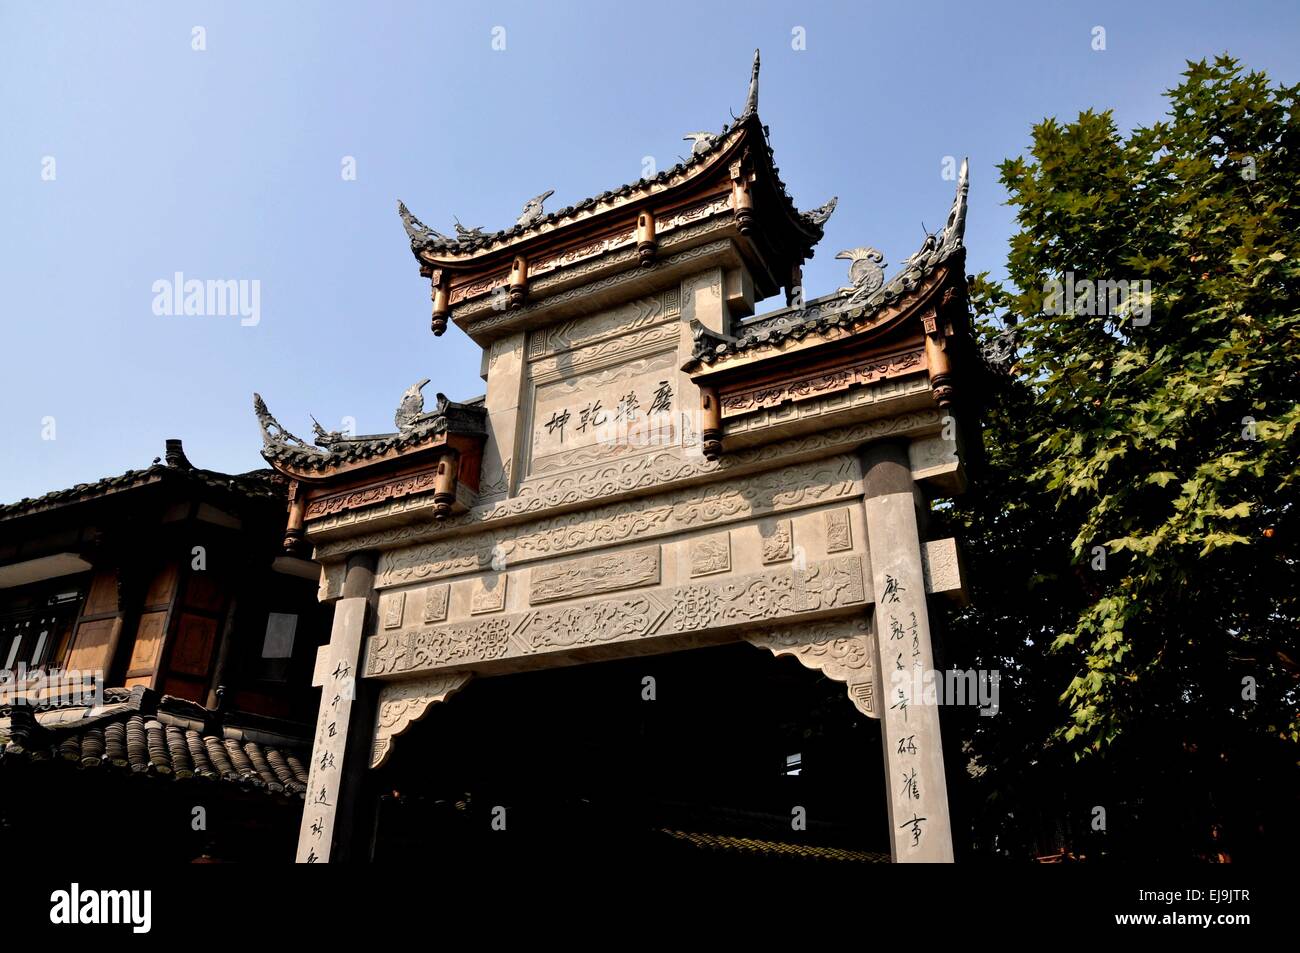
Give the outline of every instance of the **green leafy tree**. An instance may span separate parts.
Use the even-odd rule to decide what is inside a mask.
[[[1269,836],[1280,815],[1294,816],[1298,743],[1296,633],[1300,623],[1297,480],[1300,469],[1300,119],[1296,87],[1276,86],[1227,57],[1189,64],[1164,120],[1122,135],[1109,112],[1084,112],[1071,124],[1048,119],[1035,126],[1030,156],[1005,160],[999,169],[1020,225],[1010,244],[1005,287],[979,277],[971,289],[981,336],[1014,335],[1013,371],[991,382],[986,437],[988,459],[975,493],[952,509],[971,545],[977,575],[975,605],[954,620],[958,642],[980,643],[980,662],[1005,665],[1006,722],[969,725],[972,750],[990,770],[991,798],[1078,786],[1082,797],[1111,807],[1111,823],[1128,818],[1135,844],[1151,830],[1158,803],[1170,844],[1210,857]],[[1089,829],[1085,804],[1065,805],[1071,830]]]

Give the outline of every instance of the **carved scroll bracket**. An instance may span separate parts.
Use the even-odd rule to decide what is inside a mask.
[[[879,718],[880,714],[875,705],[875,697],[872,636],[866,617],[855,619],[781,627],[753,633],[746,636],[746,640],[757,647],[768,649],[776,656],[791,655],[806,667],[820,672],[829,678],[846,684],[850,700],[859,711],[872,718]]]
[[[469,671],[431,675],[384,684],[380,691],[372,752],[371,768],[383,767],[391,753],[393,738],[406,732],[413,723],[423,718],[435,702],[442,702],[464,686],[473,675]]]

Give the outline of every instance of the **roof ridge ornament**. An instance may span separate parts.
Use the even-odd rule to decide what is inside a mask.
[[[862,301],[881,288],[884,283],[884,274],[883,270],[884,254],[871,246],[864,246],[840,251],[835,257],[839,259],[847,259],[851,262],[849,270],[850,285],[838,289],[839,294],[851,294],[846,304],[851,305]]]
[[[554,190],[550,189],[526,202],[516,223],[516,227],[528,227],[544,217],[543,202],[554,194]]]
[[[751,73],[751,78],[745,107],[741,118],[757,113],[759,87],[758,83],[760,68],[760,51],[756,49],[754,55]]]
[[[402,201],[398,200],[398,211],[406,231],[413,245],[423,244],[429,240],[444,242],[449,240],[446,236],[428,227],[412,214]]]
[[[285,429],[270,412],[260,394],[254,392],[254,411],[262,431],[265,448],[293,449],[299,452],[325,456],[327,451],[315,448]]]
[[[714,145],[718,137],[716,134],[706,131],[690,132],[683,136],[683,141],[693,141],[691,153],[692,157],[697,156],[709,151]]]
[[[838,196],[833,196],[830,200],[821,206],[802,213],[802,217],[813,225],[820,226],[824,225],[829,219],[837,207],[838,200]]]
[[[454,216],[454,224],[457,241],[471,241],[480,239],[487,236],[482,227],[464,227],[457,217]]]

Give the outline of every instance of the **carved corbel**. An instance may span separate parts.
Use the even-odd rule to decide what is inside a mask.
[[[720,458],[722,451],[722,427],[720,405],[716,389],[708,386],[700,387],[701,401],[701,436],[703,453],[706,459],[713,460]]]
[[[460,689],[471,679],[472,673],[464,672],[434,675],[384,684],[379,695],[372,751],[371,768],[380,768],[386,763],[391,753],[393,739],[407,731],[411,725],[425,716],[434,703],[443,701]]]
[[[450,311],[449,296],[449,276],[444,269],[430,269],[428,275],[431,279],[431,294],[433,303],[431,329],[435,336],[441,336],[447,329],[447,317]]]
[[[658,245],[656,237],[656,226],[654,214],[647,210],[639,214],[636,229],[636,235],[637,249],[642,267],[648,267],[654,263],[657,253]]]
[[[732,185],[733,210],[739,233],[746,236],[754,230],[754,208],[751,187],[755,177],[750,156],[747,151],[742,157],[731,163],[730,170]]]
[[[851,701],[860,712],[872,718],[879,718],[880,714],[875,702],[874,647],[868,624],[864,617],[833,622],[807,624],[758,632],[746,636],[746,640],[757,647],[767,649],[777,656],[791,655],[806,667],[820,672],[832,680],[845,683]]]
[[[514,309],[519,308],[525,303],[527,296],[527,260],[522,256],[516,256],[508,279],[509,293],[509,308]]]
[[[948,344],[952,329],[951,323],[944,319],[933,307],[922,314],[922,322],[925,334],[925,350],[928,373],[933,393],[939,406],[946,409],[952,405],[955,392],[955,384]]]
[[[434,480],[433,513],[435,520],[442,521],[447,518],[456,499],[459,463],[459,452],[448,447],[443,453],[439,461]]]
[[[291,480],[288,489],[288,514],[283,544],[283,550],[286,555],[298,557],[304,555],[307,549],[305,530],[306,495],[299,481]]]

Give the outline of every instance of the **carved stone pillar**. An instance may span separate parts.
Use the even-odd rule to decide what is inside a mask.
[[[923,691],[926,677],[934,668],[926,594],[926,583],[917,507],[919,496],[913,483],[907,449],[895,443],[870,446],[863,455],[864,503],[875,603],[877,710],[880,714],[892,858],[897,862],[952,862],[953,852],[938,710],[934,693]]]
[[[360,802],[361,781],[370,762],[370,743],[373,730],[373,691],[358,679],[363,644],[371,609],[376,558],[374,553],[355,554],[349,561],[343,585],[343,595],[335,604],[330,643],[319,651],[314,685],[320,685],[322,693],[296,858],[299,863],[341,862],[363,851],[360,834],[369,840],[364,823],[365,808]]]

